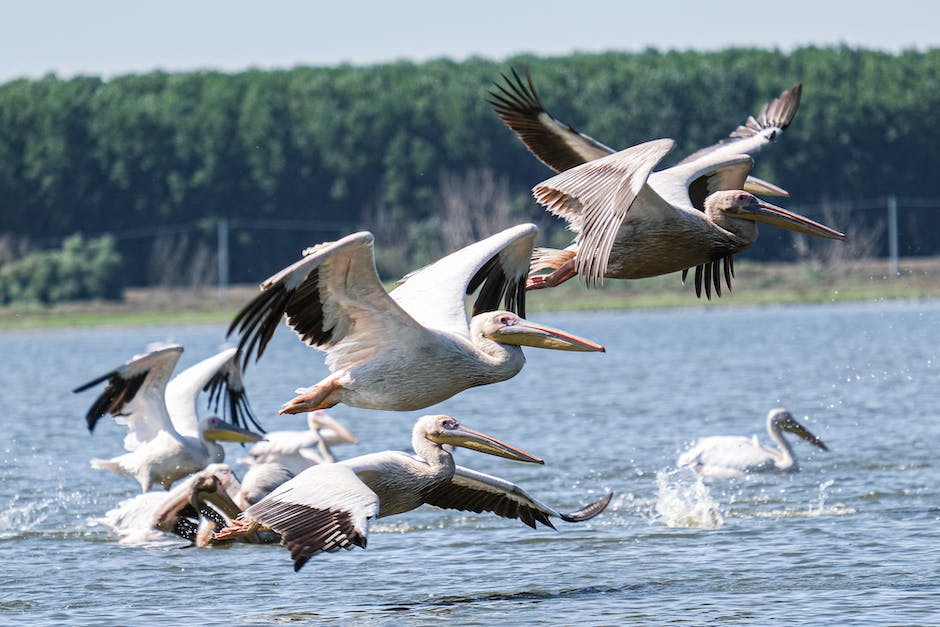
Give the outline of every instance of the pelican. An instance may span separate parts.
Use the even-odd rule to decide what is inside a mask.
[[[269,528],[281,534],[283,542],[291,552],[296,572],[315,554],[366,546],[369,520],[411,511],[423,504],[476,512],[489,511],[506,518],[518,518],[535,529],[537,521],[554,528],[550,516],[569,522],[587,521],[605,509],[611,498],[611,493],[571,514],[564,514],[538,502],[517,486],[505,480],[457,466],[446,445],[459,446],[518,461],[543,463],[541,459],[494,438],[463,426],[454,418],[442,414],[421,417],[412,430],[412,444],[416,455],[395,451],[384,451],[307,469],[246,510],[234,524],[216,534],[216,540],[227,539]]]
[[[307,413],[309,431],[279,431],[265,433],[265,439],[253,445],[244,459],[238,460],[253,467],[260,464],[277,463],[283,465],[295,474],[311,466],[322,463],[331,463],[336,461],[331,448],[330,443],[357,443],[358,441],[348,429],[322,410]]]
[[[224,464],[212,463],[202,470],[178,482],[167,492],[151,491],[125,500],[102,517],[89,520],[90,524],[103,526],[120,539],[121,543],[138,544],[161,539],[163,533],[175,534],[200,546],[208,544],[205,529],[207,525],[212,529],[224,527],[238,516],[242,511],[293,476],[284,468],[277,469],[275,464],[264,464],[257,467],[271,467],[266,474],[267,487],[256,481],[254,486],[248,486],[246,481],[240,482],[230,467]],[[266,542],[279,541],[280,537],[272,532],[239,537],[242,542]]]
[[[702,476],[721,477],[742,476],[749,473],[777,471],[794,472],[799,469],[790,444],[781,433],[785,431],[792,433],[825,451],[829,450],[826,444],[793,418],[790,412],[783,408],[775,408],[768,413],[766,423],[767,432],[778,448],[759,443],[756,435],[751,438],[740,436],[714,436],[701,439],[692,447],[679,456],[677,465],[681,467],[690,467]]]
[[[129,452],[109,460],[93,459],[91,463],[94,468],[110,470],[136,479],[145,493],[160,484],[166,491],[176,480],[202,469],[209,463],[224,458],[224,450],[217,442],[221,440],[244,442],[258,441],[263,437],[213,415],[197,422],[194,433],[187,431],[189,421],[195,419],[195,397],[205,384],[193,384],[193,380],[214,379],[199,364],[181,374],[182,380],[172,387],[167,384],[183,350],[180,345],[168,345],[135,357],[120,367],[76,388],[74,392],[81,392],[106,381],[107,385],[88,411],[86,419],[90,433],[105,412],[115,416],[118,423],[129,426],[123,444]],[[229,396],[238,412],[247,407],[242,396],[226,390],[227,378],[219,375],[214,384],[216,390]],[[225,360],[210,358],[218,365],[234,359],[234,349],[230,349]],[[181,426],[175,426],[169,414],[171,406]],[[169,388],[172,392],[169,401],[166,393]]]
[[[845,239],[843,233],[766,202],[741,188],[754,162],[747,154],[729,155],[715,150],[692,161],[657,172],[651,171],[676,144],[672,139],[660,139],[647,142],[567,170],[534,187],[533,196],[551,213],[565,219],[577,234],[575,242],[563,251],[543,250],[533,257],[533,270],[554,269],[549,275],[530,278],[530,286],[554,286],[580,274],[590,286],[605,278],[644,278],[704,265],[705,291],[709,297],[712,277],[718,289],[718,263],[723,258],[748,248],[758,239],[757,221],[809,235],[833,239]],[[725,265],[726,281],[730,282],[729,266]]]
[[[372,233],[361,232],[305,250],[302,259],[263,282],[262,292],[237,314],[228,331],[237,332],[246,363],[254,350],[259,358],[285,312],[288,325],[309,345],[327,352],[326,363],[332,373],[314,386],[297,390],[298,395],[279,411],[283,414],[326,409],[340,403],[362,408],[408,411],[426,408],[468,388],[503,381],[518,373],[525,361],[521,345],[576,351],[604,351],[601,345],[524,319],[524,287],[536,226],[523,223],[450,254],[431,265],[407,275],[392,293],[385,292],[374,267]],[[464,297],[480,287],[469,321]]]
[[[582,133],[551,115],[543,106],[527,69],[524,82],[513,67],[512,77],[502,74],[505,85],[495,83],[496,90],[490,92],[489,102],[498,116],[542,163],[558,173],[614,153],[614,149]],[[798,84],[781,93],[779,97],[764,105],[756,117],[750,116],[726,138],[711,146],[699,150],[679,161],[681,165],[709,156],[753,155],[778,138],[791,122],[800,104],[802,85]],[[696,293],[700,298],[704,281],[705,294],[710,298],[712,282],[717,296],[721,296],[719,265],[723,262],[726,284],[730,290],[733,273],[733,255],[728,255],[696,266],[695,275]],[[761,195],[789,196],[786,191],[764,180],[748,175],[742,187],[746,191]],[[569,257],[566,251],[543,249],[538,256],[539,268],[557,270]],[[532,277],[528,289],[551,287],[573,276],[567,270],[549,277]],[[612,278],[642,278],[647,275],[634,271],[632,276],[610,273],[605,276]],[[690,181],[689,186],[701,188],[708,183],[703,178]],[[683,283],[688,270],[681,267]],[[696,208],[703,211],[704,206],[698,201]]]

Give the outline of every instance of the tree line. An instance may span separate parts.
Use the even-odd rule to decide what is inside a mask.
[[[74,234],[95,235],[194,223],[194,233],[174,251],[185,259],[206,259],[213,248],[217,220],[301,220],[318,233],[366,228],[376,232],[380,267],[392,277],[505,221],[535,221],[545,227],[542,237],[561,244],[569,236],[530,199],[529,188],[551,175],[496,118],[485,98],[494,81],[511,67],[528,68],[546,106],[558,117],[615,149],[659,137],[672,137],[679,142],[671,161],[723,137],[762,105],[796,82],[803,82],[803,101],[796,118],[779,143],[758,156],[755,173],[790,190],[794,206],[867,199],[898,193],[926,198],[940,194],[940,50],[887,53],[861,49],[808,47],[789,52],[735,48],[717,52],[660,52],[585,54],[546,58],[519,56],[499,62],[479,59],[267,71],[152,73],[103,80],[97,77],[23,79],[0,84],[0,261],[38,250]],[[234,281],[257,281],[294,259],[303,247],[315,243],[304,229],[257,231],[233,231],[231,276]],[[141,239],[119,239],[113,244],[124,259],[124,279],[130,284],[152,284],[167,242],[141,250]],[[940,251],[940,218],[931,214],[914,224],[903,224],[906,255]],[[767,236],[750,254],[755,259],[785,259],[796,254],[790,238]]]

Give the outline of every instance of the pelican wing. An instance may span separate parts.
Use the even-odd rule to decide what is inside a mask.
[[[266,497],[245,511],[245,516],[281,534],[283,543],[291,552],[296,572],[313,556],[322,552],[333,552],[358,546],[366,548],[369,519],[374,518],[378,511],[378,497],[356,475],[352,469],[338,464],[328,464],[309,468],[281,485]]]
[[[644,143],[582,165],[557,175],[535,186],[533,196],[550,212],[567,220],[578,233],[577,271],[590,283],[595,283],[604,277],[611,248],[630,207],[649,177],[653,167],[660,162],[676,143],[670,139],[660,139]]]
[[[572,127],[549,114],[541,102],[528,70],[525,71],[524,82],[515,69],[511,68],[512,77],[502,74],[505,85],[494,83],[495,89],[490,91],[488,101],[499,118],[513,131],[536,158],[556,172],[561,172],[582,164],[615,153],[613,149],[576,130]]]
[[[701,149],[683,159],[680,164],[694,161],[708,154],[718,151],[728,154],[754,154],[773,141],[789,126],[799,107],[803,85],[797,84],[781,93],[779,97],[764,105],[756,117],[750,116],[726,138],[713,145]],[[758,183],[765,183],[758,178]]]
[[[753,159],[746,154],[711,153],[698,160],[674,166],[651,174],[648,181],[650,187],[671,205],[687,210],[704,211],[705,199],[714,191],[742,189],[753,165]]]
[[[392,337],[407,343],[410,334],[420,334],[424,330],[391,299],[381,283],[375,269],[373,254],[373,235],[367,232],[359,232],[334,242],[325,243],[305,250],[303,258],[263,282],[261,286],[262,292],[239,312],[229,327],[228,334],[238,331],[238,346],[245,365],[254,351],[259,359],[282,317],[286,314],[288,324],[307,345],[324,350],[331,349],[344,342],[344,356],[354,360],[357,354],[369,354],[385,339]]]
[[[465,247],[405,277],[402,282],[390,295],[400,306],[422,325],[468,336],[468,322],[465,297],[480,288],[472,309],[472,315],[503,308],[525,316],[524,294],[534,239],[538,229],[534,224],[520,224]]]
[[[608,493],[600,499],[573,513],[562,513],[536,500],[517,485],[503,479],[463,467],[457,466],[452,480],[431,490],[423,497],[426,503],[443,508],[478,512],[489,511],[502,517],[519,519],[534,529],[539,522],[550,527],[555,528],[549,517],[553,516],[568,522],[580,522],[594,517],[604,510],[612,497],[612,493]]]
[[[165,399],[166,386],[183,350],[181,346],[172,345],[163,347],[133,358],[118,368],[77,387],[73,392],[81,392],[106,381],[107,385],[86,414],[88,429],[92,431],[100,418],[107,413],[115,417],[118,424],[126,424],[129,430],[124,442],[125,449],[135,451],[141,443],[150,441],[161,431],[174,432],[167,409]]]
[[[174,428],[182,435],[190,437],[198,437],[198,422],[197,397],[201,391],[209,391],[209,407],[216,412],[222,399],[226,400],[222,414],[236,424],[247,428],[249,420],[259,429],[253,417],[246,395],[237,358],[237,348],[228,348],[188,368],[169,381],[166,388],[166,403]]]

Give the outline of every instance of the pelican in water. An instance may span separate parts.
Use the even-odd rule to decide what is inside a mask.
[[[241,392],[229,390],[230,378],[220,373],[235,360],[235,349],[224,352],[225,360],[216,355],[209,362],[218,366],[214,370],[198,364],[180,374],[171,386],[167,384],[183,350],[179,345],[168,345],[135,357],[120,367],[76,388],[74,392],[81,392],[104,382],[108,384],[87,412],[86,420],[90,433],[104,413],[112,414],[119,424],[128,425],[128,432],[124,439],[124,446],[129,452],[109,460],[93,459],[91,463],[94,468],[110,470],[136,479],[145,493],[158,485],[167,491],[173,482],[224,458],[224,451],[217,441],[255,442],[263,437],[215,416],[196,421],[195,396],[207,385],[217,397],[228,396],[235,414],[244,412],[247,406],[240,383],[236,386]]]
[[[386,292],[375,270],[372,233],[361,232],[305,250],[302,259],[263,282],[261,293],[239,312],[229,328],[229,335],[237,331],[245,362],[255,350],[259,359],[282,317],[286,314],[288,325],[309,345],[327,352],[326,363],[332,373],[314,386],[297,390],[298,395],[281,409],[282,414],[326,409],[340,403],[362,408],[408,411],[426,408],[468,388],[503,381],[516,375],[525,363],[521,345],[573,351],[604,351],[601,345],[524,319],[524,289],[536,226],[523,223],[464,248],[406,276],[394,291]],[[470,318],[466,312],[465,297],[479,288]]]
[[[489,100],[499,118],[515,133],[534,156],[556,172],[562,172],[583,164],[616,153],[614,149],[582,133],[551,115],[542,104],[528,71],[524,81],[513,68],[511,77],[502,74],[505,85],[496,83]],[[704,158],[733,157],[744,154],[752,156],[777,139],[790,124],[800,104],[802,86],[798,84],[781,93],[779,97],[764,105],[756,117],[750,116],[725,139],[693,153],[679,162],[680,166]],[[689,268],[695,264],[695,293],[701,297],[703,285],[706,296],[710,298],[713,283],[716,296],[721,296],[720,270],[723,265],[726,284],[730,290],[733,271],[733,252],[681,268],[684,283]],[[553,269],[549,276],[535,276],[530,279],[529,289],[552,287],[574,276],[569,265],[563,265],[574,256],[576,248],[563,250],[539,249],[533,266],[535,270]],[[687,182],[692,205],[703,212],[706,191],[715,191],[715,181],[702,176]],[[748,175],[740,187],[745,191],[760,195],[789,196],[786,191],[762,179]],[[665,273],[654,269],[640,270],[620,262],[607,268],[603,276],[611,278],[641,278],[654,275],[647,272]],[[649,183],[655,187],[654,176]]]
[[[452,455],[445,445],[458,446],[518,461],[543,463],[541,459],[494,438],[463,426],[454,418],[442,414],[421,417],[413,427],[412,440],[415,455],[394,451],[384,451],[307,469],[246,510],[236,523],[216,534],[216,541],[268,529],[279,532],[294,561],[294,570],[298,570],[315,554],[359,547],[366,548],[369,520],[411,511],[424,504],[475,512],[489,511],[506,518],[518,518],[534,529],[538,521],[554,528],[549,516],[569,522],[589,520],[605,509],[612,495],[608,493],[598,500],[571,514],[561,513],[535,500],[511,482],[455,465]]]
[[[359,443],[349,430],[322,410],[307,413],[309,430],[305,431],[277,431],[265,433],[265,440],[255,443],[240,462],[248,464],[252,468],[260,464],[277,463],[283,465],[295,474],[313,465],[336,461],[330,444]]]
[[[162,539],[167,532],[185,539],[200,547],[211,543],[211,532],[229,524],[245,509],[265,496],[282,483],[294,477],[287,469],[274,464],[263,464],[255,467],[263,470],[249,486],[249,475],[241,482],[229,466],[213,462],[201,470],[178,482],[167,492],[154,491],[140,494],[125,500],[102,517],[90,519],[89,524],[102,526],[119,538],[122,544],[142,544]],[[244,536],[238,541],[254,543],[278,542],[281,538],[275,533],[270,532]]]
[[[785,472],[794,472],[799,470],[791,445],[783,436],[784,431],[789,432],[825,451],[829,450],[826,444],[801,424],[785,408],[774,408],[768,414],[766,424],[767,432],[778,447],[761,444],[755,436],[749,438],[742,436],[714,436],[701,439],[692,447],[679,456],[677,466],[691,468],[701,475],[711,477],[736,477],[750,473],[780,471]]]
[[[695,160],[657,172],[651,171],[676,144],[670,138],[647,142],[570,169],[535,186],[532,194],[549,212],[566,220],[577,236],[573,244],[562,251],[541,249],[533,258],[532,270],[554,269],[550,274],[529,279],[534,287],[557,285],[579,274],[592,286],[604,278],[645,278],[702,265],[706,294],[710,299],[712,278],[717,289],[719,260],[749,248],[758,238],[758,221],[805,234],[832,239],[845,239],[845,234],[765,201],[742,189],[753,162],[749,154],[727,155],[716,150]],[[730,281],[729,266],[725,265],[726,281]],[[702,284],[696,279],[697,290]]]

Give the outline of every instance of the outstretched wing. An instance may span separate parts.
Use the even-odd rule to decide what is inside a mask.
[[[541,503],[529,495],[519,486],[500,478],[459,466],[457,466],[452,481],[436,487],[423,497],[426,503],[443,508],[477,512],[489,511],[502,517],[518,519],[534,529],[537,522],[555,528],[549,517],[555,517],[568,522],[578,522],[590,519],[602,512],[607,506],[613,494],[608,493],[578,511],[570,513],[563,513]]]
[[[404,341],[425,331],[389,295],[382,285],[376,272],[373,257],[373,235],[367,232],[359,232],[334,242],[324,243],[304,251],[303,258],[263,282],[261,286],[262,291],[237,314],[229,327],[228,334],[238,332],[238,351],[243,355],[243,366],[254,352],[259,359],[282,318],[286,313],[288,324],[307,345],[326,351],[345,341],[349,359],[356,359],[357,355],[371,353],[380,344],[389,338]]]
[[[266,497],[245,511],[244,517],[257,522],[281,534],[283,543],[289,549],[294,562],[294,571],[298,570],[313,556],[322,552],[333,552],[343,549],[351,550],[354,546],[366,547],[369,519],[374,518],[378,511],[378,497],[356,475],[349,467],[338,464],[327,464],[309,468],[281,485]]]
[[[114,415],[118,423],[127,425],[129,430],[124,442],[125,448],[130,451],[135,450],[140,444],[151,440],[161,431],[173,431],[165,400],[166,386],[183,350],[181,346],[169,345],[133,358],[121,366],[74,389],[76,394],[104,382],[108,384],[85,415],[89,431],[93,431],[99,419],[106,414]]]
[[[803,85],[797,84],[781,93],[779,97],[764,105],[756,117],[750,116],[727,137],[712,145],[701,149],[684,158],[679,164],[690,162],[717,151],[725,154],[746,154],[753,155],[772,142],[790,125],[799,107]],[[766,183],[757,178],[762,185]],[[763,189],[764,194],[769,190]]]
[[[673,139],[660,139],[644,143],[587,163],[557,175],[533,187],[533,196],[551,213],[567,220],[577,232],[578,253],[576,259],[577,271],[590,285],[600,281],[605,273],[610,252],[621,224],[626,219],[628,210],[650,176],[652,170],[676,144]]]
[[[468,336],[468,322],[465,298],[480,288],[472,309],[472,315],[503,309],[525,316],[525,285],[537,227],[533,224],[520,224],[465,247],[405,277],[400,284],[389,296],[422,325]]]
[[[554,171],[561,172],[582,164],[615,153],[613,149],[576,130],[572,127],[549,114],[541,102],[527,68],[524,82],[515,69],[511,68],[512,77],[501,74],[505,84],[494,83],[495,89],[489,92],[490,97],[488,101],[497,115],[519,138],[534,156]]]
[[[198,420],[197,399],[200,392],[205,391],[209,393],[208,404],[211,410],[218,413],[222,403],[222,417],[229,419],[238,426],[247,428],[249,420],[257,429],[261,430],[254,418],[250,408],[241,375],[236,348],[228,348],[188,368],[170,380],[166,388],[166,403],[172,423],[181,436],[198,437]]]

